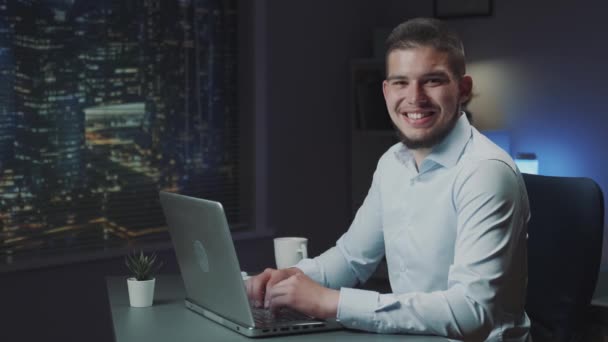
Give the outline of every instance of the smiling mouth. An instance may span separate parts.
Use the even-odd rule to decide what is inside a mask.
[[[409,120],[410,122],[415,123],[419,121],[423,121],[427,118],[431,116],[436,113],[433,111],[430,111],[426,112],[405,112],[400,114]]]
[[[429,116],[433,114],[432,112],[421,113],[415,112],[413,113],[406,113],[406,115],[409,119],[414,120],[418,120]]]

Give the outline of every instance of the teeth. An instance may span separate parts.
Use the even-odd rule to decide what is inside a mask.
[[[428,115],[429,114],[417,113],[408,113],[407,115],[409,119],[417,120],[423,118],[423,117]]]

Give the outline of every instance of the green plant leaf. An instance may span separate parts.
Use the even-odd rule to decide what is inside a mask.
[[[164,264],[161,262],[157,262],[157,256],[154,252],[149,255],[145,255],[141,249],[138,256],[136,252],[129,254],[125,257],[125,264],[132,274],[137,280],[147,280],[152,279],[154,275],[160,268]]]

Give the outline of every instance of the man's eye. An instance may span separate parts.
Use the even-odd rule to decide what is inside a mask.
[[[427,84],[431,86],[436,86],[441,85],[445,83],[446,83],[446,79],[440,78],[431,78],[427,80],[426,83]]]
[[[405,86],[407,83],[404,81],[394,81],[393,84],[395,86]]]

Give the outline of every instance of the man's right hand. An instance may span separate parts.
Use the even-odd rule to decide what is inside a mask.
[[[248,297],[255,307],[261,307],[265,306],[265,302],[268,302],[267,294],[272,287],[277,283],[294,275],[303,272],[299,269],[294,267],[283,269],[278,270],[270,268],[265,269],[262,273],[247,279],[245,283]]]

